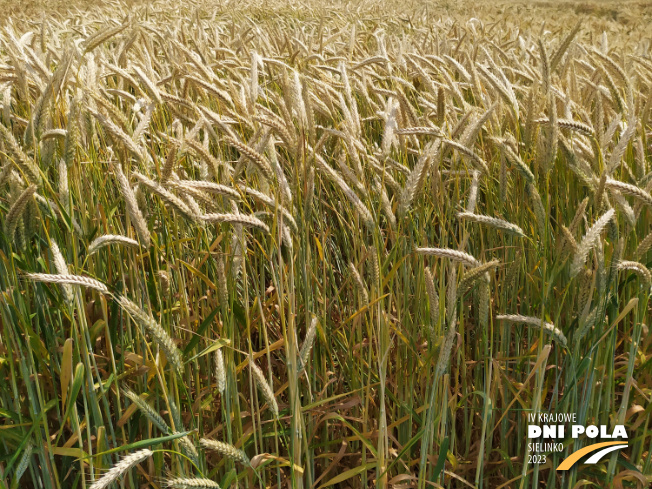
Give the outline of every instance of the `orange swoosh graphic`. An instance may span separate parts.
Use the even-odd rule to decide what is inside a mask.
[[[598,450],[605,447],[616,445],[626,445],[628,442],[620,441],[614,441],[612,442],[604,442],[590,445],[579,450],[573,453],[568,457],[557,467],[556,471],[563,471],[568,470],[580,459],[584,456],[590,453]]]

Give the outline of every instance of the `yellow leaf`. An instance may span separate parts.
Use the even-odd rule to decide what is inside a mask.
[[[53,454],[56,455],[61,456],[74,457],[78,459],[86,458],[87,454],[79,448],[74,448],[55,447],[53,450]]]
[[[323,249],[321,244],[317,236],[314,236],[314,238],[318,251],[320,259],[320,261],[323,261],[324,259]]]
[[[62,410],[65,409],[67,397],[71,382],[72,372],[72,362],[73,358],[72,353],[73,342],[72,338],[68,338],[64,343],[60,377],[62,401]]]
[[[370,462],[355,468],[350,469],[338,475],[319,487],[319,489],[326,487],[332,486],[355,476],[365,471],[376,467],[376,462]]]

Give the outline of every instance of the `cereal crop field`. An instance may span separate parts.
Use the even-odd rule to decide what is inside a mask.
[[[17,1],[0,0],[0,489],[152,489],[589,488],[647,488],[652,482],[652,37],[652,9],[647,2],[302,1]]]

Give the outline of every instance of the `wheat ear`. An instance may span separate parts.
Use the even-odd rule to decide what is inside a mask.
[[[24,277],[36,282],[53,283],[61,285],[65,284],[80,285],[94,289],[106,295],[110,295],[108,288],[102,283],[89,277],[73,275],[50,274],[34,273],[25,273]]]
[[[159,323],[124,296],[120,296],[117,301],[125,311],[132,316],[135,321],[146,329],[151,334],[155,341],[165,353],[168,360],[175,370],[179,373],[183,371],[183,366],[182,355],[172,339],[165,330],[161,327]]]
[[[212,214],[205,214],[201,216],[201,219],[210,223],[230,223],[243,225],[258,228],[268,233],[270,232],[269,227],[264,223],[255,217],[242,214],[220,214],[214,213]]]
[[[58,274],[63,275],[69,275],[68,267],[65,260],[57,244],[54,240],[51,240],[51,252],[52,250],[54,264]],[[62,284],[61,288],[65,299],[68,304],[72,304],[74,298],[72,286],[69,284]]]
[[[12,204],[5,218],[4,229],[7,236],[11,239],[14,237],[14,232],[23,213],[37,189],[37,185],[31,185],[25,189]]]
[[[614,189],[626,195],[632,196],[640,200],[648,205],[652,205],[652,196],[645,190],[634,185],[628,184],[611,178],[607,178],[605,184],[606,188]]]
[[[480,262],[474,257],[462,251],[445,248],[416,248],[415,252],[418,254],[425,255],[435,256],[443,258],[448,258],[454,261],[460,262],[467,266],[474,267],[479,266]]]
[[[434,325],[437,324],[439,316],[439,297],[436,290],[432,273],[428,267],[424,267],[425,282],[429,303],[429,311],[431,323],[429,329],[430,337],[430,341],[434,343],[435,337],[434,338],[435,330]]]
[[[602,232],[615,214],[615,210],[612,208],[602,215],[587,232],[579,244],[578,249],[574,256],[571,266],[571,276],[576,276],[585,262],[589,253],[594,247]]]
[[[231,445],[226,443],[205,438],[201,438],[199,442],[201,447],[206,450],[210,450],[215,451],[228,458],[234,461],[242,463],[244,465],[249,465],[250,461],[246,454],[241,450]]]
[[[362,298],[363,303],[366,304],[369,302],[369,298],[367,288],[364,283],[359,272],[353,263],[349,263],[348,267],[352,277],[360,294]]]
[[[122,391],[125,396],[132,401],[145,416],[164,433],[170,433],[170,428],[157,411],[156,411],[136,393],[127,388],[123,388]]]
[[[0,134],[3,138],[9,150],[13,155],[15,164],[29,179],[32,183],[40,183],[41,179],[38,166],[24,153],[21,147],[9,129],[2,124],[0,124]]]
[[[127,211],[129,216],[138,236],[145,247],[149,248],[151,241],[150,235],[147,226],[147,224],[138,205],[136,197],[131,187],[127,178],[123,172],[120,164],[114,164],[112,167],[122,195],[124,199]]]
[[[34,445],[29,441],[24,450],[20,460],[16,467],[15,473],[14,477],[16,482],[19,481],[28,468],[33,451]]]
[[[638,245],[634,253],[634,256],[640,259],[652,246],[652,230]]]
[[[309,356],[313,346],[316,336],[317,326],[318,320],[316,316],[314,316],[311,321],[310,327],[309,327],[299,353],[299,357],[301,361],[300,371],[304,371],[308,363]]]
[[[224,358],[221,348],[218,348],[215,353],[215,369],[216,383],[218,392],[223,394],[226,390],[226,371],[225,367]]]
[[[255,363],[251,357],[249,361],[254,378],[266,401],[274,416],[278,418],[279,410],[278,406],[273,390],[268,383],[259,367]]]
[[[113,244],[121,244],[130,247],[139,247],[139,243],[137,241],[127,237],[119,235],[103,235],[93,240],[89,246],[87,253],[88,255],[92,254],[101,248],[108,245]]]
[[[641,263],[633,261],[623,261],[625,260],[619,262],[617,266],[618,270],[629,270],[635,272],[645,283],[649,287],[652,283],[652,275],[650,271],[646,266]]]
[[[108,487],[132,468],[152,456],[153,452],[148,449],[143,449],[127,456],[107,471],[103,477],[93,482],[89,489],[104,489]]]
[[[196,220],[198,216],[184,201],[144,175],[138,172],[132,172],[133,176],[142,184],[150,190],[158,195],[165,202],[169,204],[178,210],[187,218],[192,221]]]
[[[514,314],[509,315],[497,315],[496,320],[503,320],[515,323],[521,323],[537,327],[541,327],[553,337],[559,344],[565,348],[567,347],[567,339],[560,329],[556,328],[554,324],[543,321],[538,318]]]
[[[166,487],[173,489],[220,489],[220,486],[215,482],[209,479],[203,478],[185,478],[182,477],[178,478],[171,478],[167,479],[164,483]]]
[[[498,218],[466,212],[462,212],[457,215],[461,219],[488,225],[520,237],[524,237],[525,235],[522,229],[517,225]]]
[[[234,147],[244,156],[251,161],[265,178],[269,181],[273,181],[274,173],[269,163],[265,157],[253,149],[246,145],[229,136],[225,136],[224,141]]]

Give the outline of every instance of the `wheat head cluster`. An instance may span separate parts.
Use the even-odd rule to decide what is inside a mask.
[[[650,298],[652,283],[652,59],[647,9],[637,3],[491,3],[472,11],[444,3],[398,2],[228,2],[183,0],[179,2],[116,2],[4,18],[0,43],[0,488],[320,488],[417,487],[648,487],[652,466]],[[574,412],[582,424],[626,425],[629,447],[600,464],[557,473],[553,468],[577,446],[547,454],[547,464],[533,465],[525,427],[528,413]]]

